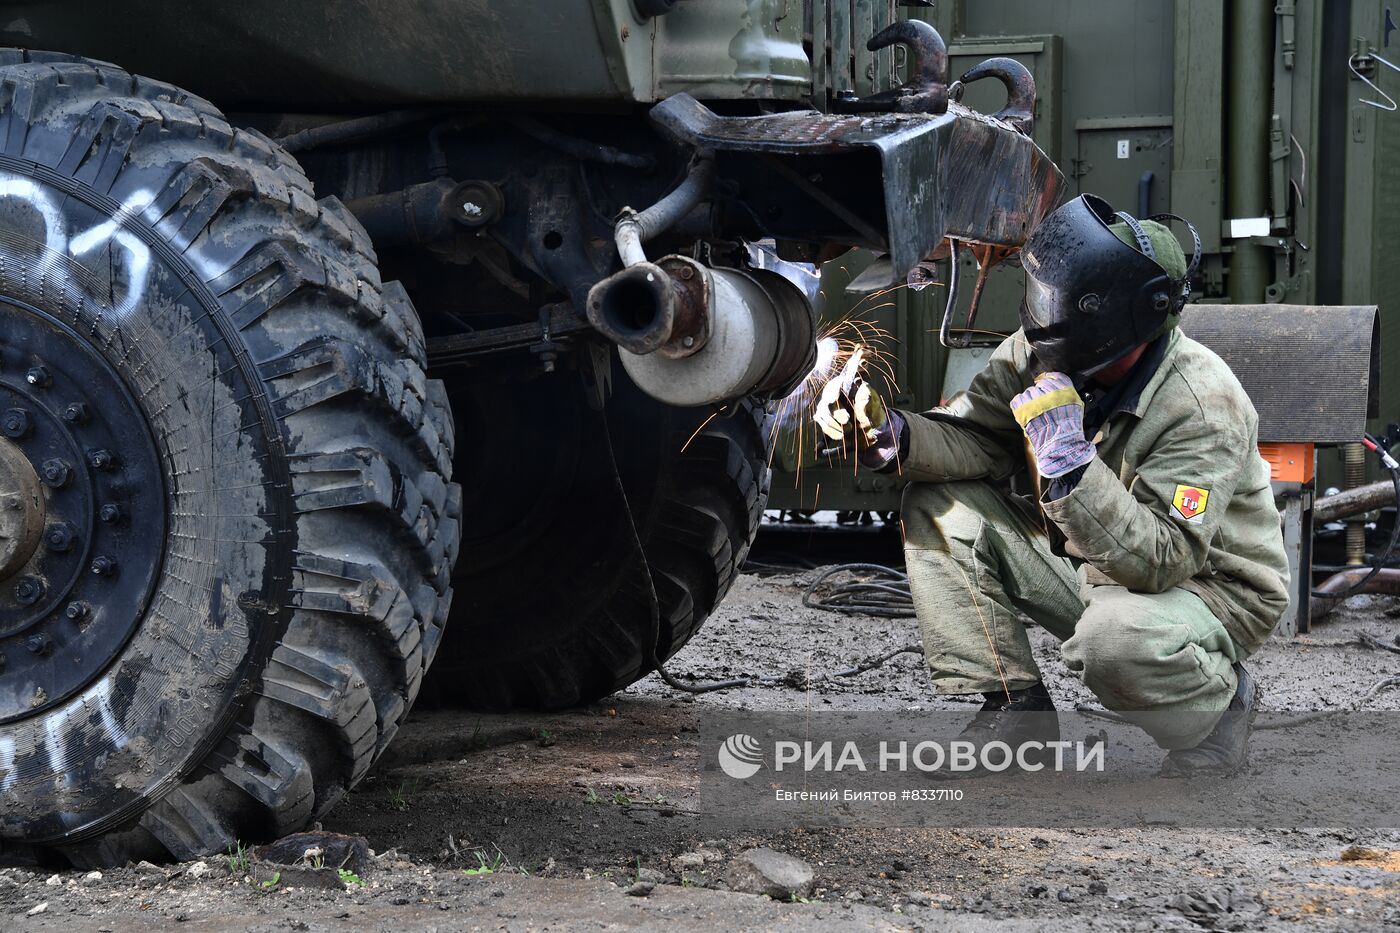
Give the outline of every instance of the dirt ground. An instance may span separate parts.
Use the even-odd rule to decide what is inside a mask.
[[[761,929],[1156,930],[1353,929],[1400,925],[1400,831],[1104,829],[757,831],[712,839],[696,806],[697,722],[715,709],[928,709],[972,706],[932,697],[921,657],[902,654],[881,668],[809,689],[769,685],[695,697],[679,695],[653,677],[595,707],[554,715],[493,717],[442,711],[419,711],[372,775],[327,816],[324,829],[365,836],[375,853],[370,868],[341,890],[315,890],[253,872],[229,856],[176,866],[128,866],[99,874],[0,869],[0,929],[122,930],[172,926],[209,929]],[[914,621],[840,616],[802,607],[805,574],[741,577],[722,609],[669,668],[678,675],[708,678],[829,671],[918,640]],[[1361,643],[1363,632],[1392,645],[1400,626],[1394,601],[1360,596],[1322,626],[1290,643],[1274,642],[1251,662],[1270,709],[1348,708],[1377,680],[1400,671],[1400,656]],[[786,903],[720,889],[728,860],[757,844],[805,859],[815,871],[815,890],[806,901]],[[1092,699],[1059,663],[1053,641],[1039,632],[1034,640],[1051,690],[1066,705]],[[648,896],[625,894],[642,869],[662,873]],[[1400,690],[1376,698],[1373,708],[1400,709]],[[1373,850],[1343,861],[1351,845]]]

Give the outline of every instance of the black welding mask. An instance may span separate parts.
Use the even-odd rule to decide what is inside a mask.
[[[1059,207],[1038,225],[1021,254],[1027,285],[1020,320],[1040,371],[1060,371],[1078,379],[1100,371],[1161,331],[1169,316],[1180,312],[1190,293],[1190,280],[1200,261],[1200,242],[1195,230],[1189,224],[1196,250],[1183,279],[1175,279],[1156,261],[1151,239],[1134,217],[1114,211],[1104,199],[1084,194]],[[1117,221],[1127,224],[1138,247],[1128,245],[1108,228]],[[1171,215],[1157,215],[1152,220],[1181,219]]]

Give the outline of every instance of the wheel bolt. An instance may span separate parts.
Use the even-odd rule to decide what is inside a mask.
[[[23,409],[14,408],[7,410],[0,422],[0,432],[12,439],[19,439],[27,435],[31,429],[31,420],[28,412]]]
[[[77,532],[72,524],[64,522],[51,525],[46,531],[45,538],[48,549],[60,553],[69,551],[73,546]]]
[[[43,633],[30,636],[26,641],[26,648],[31,652],[43,656],[50,654],[53,649],[53,642],[51,638]]]
[[[111,452],[105,449],[98,449],[90,452],[89,457],[89,461],[92,467],[100,471],[106,471],[112,469],[115,465],[115,457]]]
[[[62,413],[62,417],[64,421],[70,424],[82,424],[87,422],[89,416],[87,406],[81,402],[76,402],[70,404],[63,409]]]
[[[73,601],[66,606],[64,611],[66,616],[69,620],[77,622],[87,617],[89,613],[89,607],[85,602],[79,601]]]
[[[91,566],[91,571],[97,575],[107,576],[116,572],[117,564],[116,559],[105,555],[99,555],[93,559]]]
[[[99,511],[99,516],[101,521],[109,523],[119,521],[122,517],[122,511],[120,506],[115,503],[107,503],[102,505]]]
[[[44,462],[42,469],[42,481],[49,487],[56,488],[64,486],[69,480],[71,471],[68,462],[58,458],[53,458]]]
[[[29,385],[37,387],[47,387],[51,382],[51,378],[48,370],[42,366],[36,366],[29,369],[26,374],[26,381]]]
[[[14,586],[14,594],[16,601],[25,606],[34,605],[44,594],[44,585],[40,579],[30,576],[25,576]]]

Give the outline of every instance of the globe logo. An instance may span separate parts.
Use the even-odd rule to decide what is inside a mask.
[[[722,743],[718,752],[718,760],[721,770],[729,777],[741,780],[753,777],[763,765],[760,742],[749,734],[739,733],[731,736]]]

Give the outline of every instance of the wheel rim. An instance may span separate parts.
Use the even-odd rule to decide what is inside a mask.
[[[35,308],[0,297],[0,459],[0,723],[29,716],[72,696],[104,671],[138,628],[160,570],[164,548],[166,503],[163,478],[154,440],[139,404],[108,360],[76,331]]]

